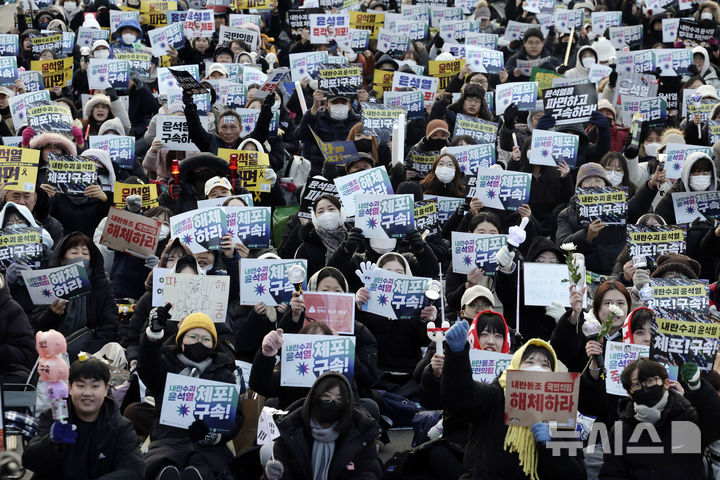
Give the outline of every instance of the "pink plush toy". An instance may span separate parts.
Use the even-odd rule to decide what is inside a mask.
[[[40,357],[49,357],[59,355],[67,351],[67,346],[65,338],[61,333],[55,330],[44,331],[37,332],[36,337],[36,348]]]
[[[40,331],[36,335],[36,348],[40,357],[37,368],[40,379],[46,383],[46,392],[52,408],[54,420],[65,420],[69,414],[67,405],[69,368],[67,362],[60,356],[66,352],[67,348],[65,337],[59,332],[55,330],[50,330],[45,332]]]

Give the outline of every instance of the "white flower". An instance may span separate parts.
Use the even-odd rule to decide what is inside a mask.
[[[568,243],[563,243],[560,247],[563,251],[570,252],[574,251],[577,248],[574,243],[570,242]]]
[[[623,312],[622,311],[618,306],[614,305],[610,305],[609,308],[609,312],[613,314],[616,317],[621,317],[623,316]]]

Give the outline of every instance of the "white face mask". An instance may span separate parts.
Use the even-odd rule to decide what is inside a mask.
[[[696,175],[694,176],[690,176],[689,180],[689,184],[692,191],[705,191],[710,187],[712,179],[712,175]]]
[[[620,185],[622,181],[624,174],[616,171],[607,171],[606,169],[605,177],[608,182],[614,187],[616,187]]]
[[[126,33],[121,35],[121,37],[123,41],[126,45],[130,45],[136,41],[137,40],[137,36],[133,33]]]
[[[586,57],[581,60],[581,62],[584,68],[588,69],[593,65],[597,62],[596,61],[594,57]]]
[[[209,264],[204,267],[200,267],[201,271],[207,273],[213,268],[213,264]]]
[[[347,119],[349,113],[348,106],[343,104],[339,104],[337,105],[330,105],[329,109],[330,113],[330,117],[334,120],[341,121]]]
[[[315,226],[323,230],[328,231],[333,231],[337,229],[340,225],[340,213],[337,211],[328,211],[315,218],[314,222]]]
[[[356,52],[352,51],[353,52],[345,52],[344,55],[346,59],[350,62],[354,62],[357,58],[358,54]]]
[[[710,12],[703,12],[702,14],[701,12],[700,19],[703,20],[713,20],[714,18],[713,14]]]
[[[75,2],[69,2],[67,1],[63,3],[63,9],[64,7],[65,11],[70,12],[76,9],[77,5],[77,3]]]
[[[436,168],[435,173],[436,178],[443,184],[448,184],[454,179],[455,175],[455,169],[450,167],[441,166]]]
[[[397,243],[397,239],[393,238],[392,239],[372,238],[369,243],[371,248],[376,252],[381,255],[393,251]]]
[[[110,54],[109,50],[105,49],[98,49],[93,53],[93,57],[97,59],[108,59],[110,55]]]
[[[539,365],[534,365],[530,367],[521,368],[520,370],[525,371],[544,372],[548,372],[549,370]]]
[[[309,82],[309,87],[313,90],[317,90],[318,88],[318,80],[316,79],[311,79]]]
[[[163,224],[160,228],[160,234],[159,232],[160,238],[160,239],[164,239],[168,237],[170,232],[170,230],[169,226]]]
[[[645,150],[646,156],[652,157],[656,157],[658,148],[660,147],[660,143],[649,143],[644,146]]]

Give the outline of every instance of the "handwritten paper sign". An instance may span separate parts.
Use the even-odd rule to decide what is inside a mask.
[[[165,275],[162,297],[163,304],[170,303],[174,306],[170,311],[172,321],[180,321],[190,314],[200,312],[204,313],[217,323],[225,322],[227,313],[230,281],[229,276],[217,275],[210,276],[186,274]]]
[[[412,194],[400,195],[371,195],[361,194],[356,196],[356,218],[355,225],[362,229],[365,238],[404,238],[407,233],[415,227],[414,216],[414,203]]]
[[[528,306],[551,306],[555,301],[563,305],[570,308],[569,297],[569,288],[571,284],[568,269],[565,264],[552,264],[529,262],[523,263],[524,273],[524,304]]]
[[[628,395],[621,381],[621,377],[624,370],[627,365],[640,358],[649,358],[650,347],[645,345],[608,341],[605,350],[605,363],[607,372],[605,379],[605,385],[607,393],[615,395],[628,397]]]
[[[69,300],[90,293],[90,284],[86,270],[82,263],[75,263],[53,268],[38,270],[23,270],[21,273],[33,303],[37,305],[50,305],[57,299]]]
[[[281,368],[280,385],[287,387],[311,387],[320,375],[328,371],[334,371],[342,374],[352,383],[354,373],[355,353],[355,337],[351,336],[343,337],[320,335],[284,334],[281,355]]]
[[[574,372],[530,372],[518,370],[506,370],[505,418],[505,425],[531,426],[539,422],[556,421],[562,425],[575,426],[577,414],[580,373]]]
[[[354,335],[354,329],[355,297],[353,294],[334,292],[309,292],[303,292],[303,297],[305,304],[305,318],[308,320],[323,323],[330,327],[336,334],[341,334]]]
[[[367,288],[370,293],[370,300],[362,306],[362,310],[391,319],[419,319],[420,312],[427,302],[425,294],[430,279],[399,274],[385,269],[377,268]]]
[[[288,279],[287,273],[289,268],[295,265],[301,265],[307,272],[307,261],[303,259],[293,260],[258,259],[242,259],[240,263],[240,281],[241,285],[240,296],[240,305],[255,305],[262,302],[269,306],[274,306],[284,303],[289,303],[295,287]],[[303,290],[307,287],[303,284]]]
[[[199,253],[210,250],[219,250],[222,237],[228,233],[227,216],[225,209],[221,207],[198,209],[172,216],[170,220],[171,237],[177,237],[194,253]]]
[[[452,231],[451,236],[452,268],[454,273],[463,274],[467,274],[475,267],[485,270],[485,272],[491,275],[497,270],[497,264],[495,257],[496,253],[507,243],[507,235],[476,234]]]
[[[117,251],[126,253],[143,258],[154,255],[158,242],[158,238],[162,222],[158,220],[124,210],[110,209],[104,229],[100,240],[100,244]]]

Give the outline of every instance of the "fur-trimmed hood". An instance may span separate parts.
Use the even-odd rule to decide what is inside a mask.
[[[200,167],[206,167],[210,169],[219,176],[224,177],[228,177],[230,172],[228,162],[215,155],[208,153],[199,153],[180,161],[179,165],[181,181],[186,181],[193,169]]]
[[[103,104],[112,110],[112,103],[108,95],[102,94],[96,94],[91,98],[90,98],[83,109],[83,116],[88,119],[92,118],[91,117],[92,109],[97,105]],[[112,115],[112,111],[109,113]],[[122,130],[124,133],[124,128]]]
[[[695,19],[699,21],[700,19],[700,14],[705,8],[709,8],[712,10],[715,22],[720,22],[720,6],[714,1],[703,1],[699,6],[697,10],[694,15]]]
[[[68,137],[62,134],[50,132],[42,132],[31,139],[29,143],[29,148],[40,150],[50,144],[55,144],[61,146],[68,154],[75,155],[77,154],[77,145]]]

